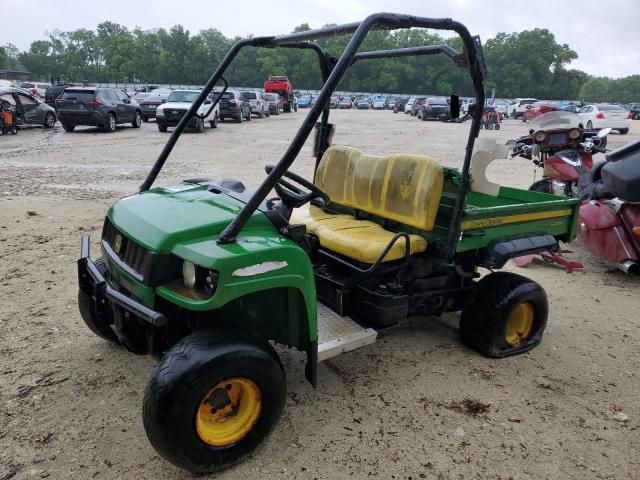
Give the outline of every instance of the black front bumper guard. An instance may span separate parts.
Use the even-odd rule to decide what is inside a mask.
[[[113,288],[97,267],[90,257],[90,236],[86,234],[81,236],[81,253],[78,263],[78,274],[79,288],[95,302],[95,313],[97,322],[108,323],[111,318],[114,323],[112,327],[122,342],[126,346],[135,353],[153,353],[147,348],[134,348],[123,327],[123,322],[131,323],[132,317],[150,325],[164,330],[167,325],[167,318],[161,313],[153,310]]]

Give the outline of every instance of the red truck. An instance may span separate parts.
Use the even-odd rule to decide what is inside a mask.
[[[293,88],[287,76],[276,76],[270,75],[264,83],[264,91],[267,93],[278,93],[283,99],[283,108],[284,112],[291,112],[293,110],[297,111],[297,103],[293,93]]]

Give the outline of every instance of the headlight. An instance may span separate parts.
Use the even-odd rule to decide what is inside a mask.
[[[542,131],[539,131],[534,134],[534,140],[539,143],[543,142],[546,138],[546,132]]]
[[[186,287],[190,289],[194,288],[196,284],[197,278],[196,266],[192,263],[185,260],[183,263],[182,268],[183,280]]]
[[[577,128],[574,128],[569,131],[569,137],[574,140],[577,140],[581,135],[581,129]]]
[[[164,110],[159,108],[157,109],[156,110],[156,116],[164,116]]]

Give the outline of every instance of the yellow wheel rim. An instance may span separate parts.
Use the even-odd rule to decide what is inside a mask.
[[[205,443],[212,446],[226,446],[234,444],[243,439],[255,425],[261,412],[261,401],[260,390],[254,382],[246,378],[238,377],[220,382],[206,393],[198,408],[196,415],[196,428],[199,438]]]
[[[512,346],[517,346],[530,337],[533,329],[533,324],[535,311],[532,304],[528,302],[524,302],[517,305],[512,312],[507,323],[505,337],[508,344]]]

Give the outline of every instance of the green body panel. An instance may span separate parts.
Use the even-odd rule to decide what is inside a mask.
[[[262,212],[256,211],[246,224],[235,242],[221,245],[216,242],[218,234],[233,220],[244,203],[225,194],[213,193],[198,185],[180,184],[173,187],[158,188],[123,199],[114,204],[108,212],[109,219],[122,234],[150,251],[170,253],[204,268],[218,271],[218,287],[212,297],[205,299],[188,297],[167,285],[151,289],[130,278],[111,261],[108,266],[116,281],[127,288],[149,307],[153,307],[155,294],[183,308],[194,311],[220,310],[229,303],[257,292],[280,288],[298,290],[303,303],[304,318],[300,319],[299,308],[282,305],[283,318],[272,318],[273,322],[293,323],[287,317],[295,311],[296,323],[304,322],[307,326],[306,341],[312,341],[317,339],[316,308],[316,296],[313,270],[308,255],[292,241],[280,235]],[[273,330],[283,330],[279,326]]]

